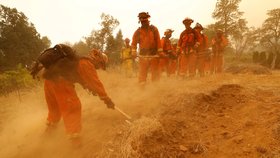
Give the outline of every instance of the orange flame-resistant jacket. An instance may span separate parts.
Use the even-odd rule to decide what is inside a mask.
[[[228,40],[222,35],[220,37],[216,36],[212,39],[212,47],[214,54],[217,53],[221,53],[228,44]]]
[[[106,98],[107,97],[107,93],[106,93],[103,85],[99,79],[97,73],[97,72],[94,66],[89,60],[85,58],[81,58],[79,61],[78,68],[77,66],[77,71],[80,76],[81,81],[83,86],[88,89],[92,92],[94,92],[102,99]]]
[[[209,46],[208,45],[208,37],[200,32],[196,31],[197,33],[199,45],[197,49],[198,53],[199,52],[206,50]]]
[[[177,49],[186,50],[188,48],[192,48],[193,50],[194,45],[199,41],[198,37],[199,38],[196,31],[190,27],[190,28],[185,29],[180,35],[180,37],[178,41]]]
[[[140,53],[141,56],[149,56],[158,55],[159,52],[162,52],[162,48],[161,44],[160,35],[158,30],[155,26],[151,25],[150,26],[146,28],[144,27],[139,27],[135,32],[132,39],[132,45],[131,43],[132,48],[132,52],[136,52],[137,46],[138,42],[139,43]]]
[[[163,50],[163,52],[167,55],[171,53],[172,53],[172,47],[170,39],[168,39],[164,37],[161,39],[161,43]]]

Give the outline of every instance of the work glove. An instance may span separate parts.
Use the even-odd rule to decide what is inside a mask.
[[[199,42],[196,42],[194,46],[194,48],[198,48],[200,44]]]
[[[169,58],[173,59],[177,59],[177,53],[176,52],[172,52],[169,54]]]
[[[163,52],[159,52],[158,55],[159,53],[159,57],[167,57],[167,55]]]
[[[136,59],[135,58],[137,57],[137,53],[136,50],[132,50],[131,52],[132,58]]]
[[[33,62],[30,69],[30,74],[32,75],[33,79],[35,79],[38,73],[43,67],[42,65],[41,65],[37,62]]]
[[[105,97],[107,98],[102,99],[106,105],[108,107],[106,108],[115,109],[115,105],[109,97]]]
[[[181,53],[181,49],[179,48],[178,49],[177,47],[176,52],[178,55]]]

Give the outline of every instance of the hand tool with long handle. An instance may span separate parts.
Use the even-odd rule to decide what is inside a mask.
[[[127,114],[120,109],[116,106],[114,108],[127,118],[128,120],[125,121],[130,124],[133,122],[131,122],[132,118]]]

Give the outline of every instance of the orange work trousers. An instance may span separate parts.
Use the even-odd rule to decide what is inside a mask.
[[[197,59],[197,68],[200,75],[202,78],[205,74],[205,56],[202,54],[198,54]]]
[[[162,75],[163,72],[169,73],[168,72],[169,58],[167,57],[160,57],[159,60],[158,71],[159,69],[159,75]]]
[[[186,76],[188,69],[188,61],[187,63],[188,59],[188,56],[185,54],[180,54],[179,57],[178,73],[178,75],[183,77]]]
[[[189,76],[192,77],[194,77],[196,73],[196,63],[197,57],[195,52],[191,52],[193,53],[186,54],[182,53],[179,57],[179,71],[178,69],[179,76],[185,76],[189,71]]]
[[[47,120],[51,123],[57,123],[62,118],[63,119],[67,135],[68,134],[79,133],[81,130],[81,104],[79,99],[76,93],[73,83],[61,78],[58,79],[54,80],[45,80],[44,84],[44,88],[45,96],[48,108],[48,115]]]
[[[168,76],[171,76],[176,74],[177,66],[177,59],[169,59],[168,72]]]
[[[204,66],[204,70],[206,74],[208,74],[212,73],[212,57],[211,56],[207,56],[205,57]]]
[[[159,58],[157,57],[139,57],[139,78],[138,76],[139,83],[145,83],[147,79],[147,76],[150,68],[151,76],[151,80],[154,81],[158,81],[160,77],[159,76],[158,63],[159,65]]]
[[[224,61],[223,54],[214,54],[212,62],[212,72],[215,73],[221,73],[223,71],[223,67]]]

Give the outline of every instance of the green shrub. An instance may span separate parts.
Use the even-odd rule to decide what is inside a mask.
[[[225,62],[225,66],[232,65],[247,64],[252,64],[252,54],[250,53],[243,53],[241,57],[239,58],[237,58],[235,54],[232,52],[225,52],[224,57]]]
[[[21,64],[19,64],[15,70],[9,71],[5,71],[4,73],[0,74],[0,95],[6,95],[16,90],[25,89],[23,88],[28,88],[35,84],[35,83],[31,76],[26,68],[23,68]]]

